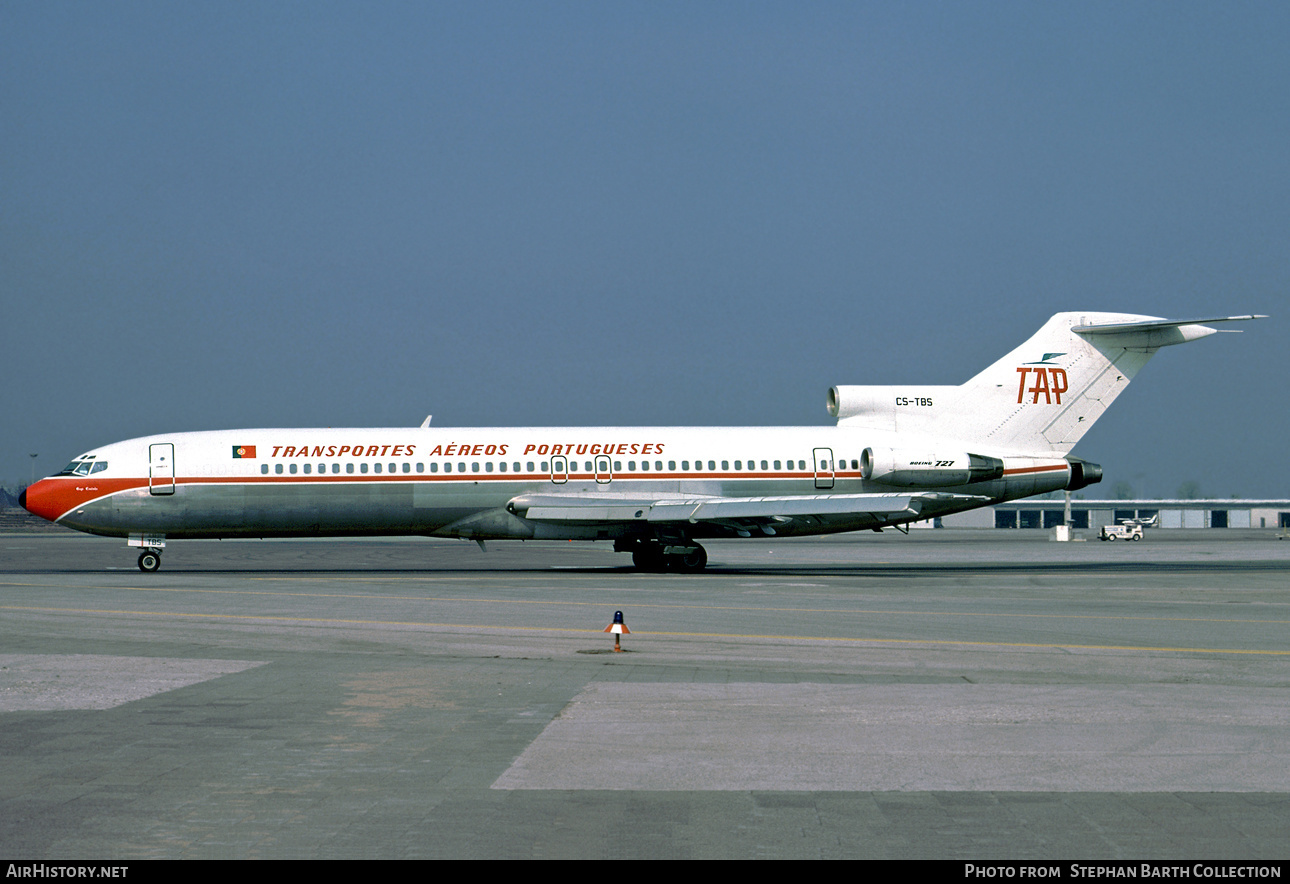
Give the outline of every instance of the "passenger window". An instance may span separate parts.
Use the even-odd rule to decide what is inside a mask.
[[[360,473],[364,474],[368,473],[369,469],[369,465],[365,462],[360,464]]]
[[[507,472],[507,462],[499,462],[498,467],[500,472]]]
[[[618,461],[614,461],[613,469],[617,472],[622,470],[622,464]]]
[[[494,465],[493,462],[485,462],[484,466],[485,468],[485,472],[493,472]]]
[[[676,461],[668,461],[668,471],[676,471]]]
[[[526,471],[530,472],[534,471],[534,462],[526,462]],[[544,462],[542,469],[545,471],[547,467]]]
[[[798,465],[799,463],[799,469],[804,470],[806,469],[806,462],[803,460],[799,460]]]
[[[541,471],[545,473],[545,472],[549,471],[549,462],[543,461],[541,464]]]
[[[721,461],[721,470],[725,471],[729,470],[729,462],[725,460]]]
[[[479,472],[479,462],[472,462],[471,467],[472,472]]]
[[[283,464],[275,464],[275,474],[283,474]]]
[[[710,460],[708,463],[708,471],[716,471],[716,466],[715,461]]]
[[[444,467],[444,473],[448,473],[452,472],[452,466],[450,462],[445,462]]]
[[[682,461],[682,469],[685,470],[689,470],[689,462],[688,460],[686,461]]]
[[[465,462],[458,462],[458,472],[466,472],[466,466]]]
[[[295,475],[293,474],[297,474],[298,469],[297,464],[293,463],[289,465],[289,473]]]
[[[263,474],[268,474],[269,470],[268,464],[261,464],[260,472]]]
[[[438,473],[438,466],[437,462],[431,462],[429,466],[431,473]]]
[[[347,474],[354,474],[354,465],[351,461],[345,465]]]
[[[761,468],[763,471],[768,470],[768,463],[766,460],[762,460],[764,461],[761,461]]]
[[[382,466],[379,462],[374,465],[374,472],[378,474],[382,472]]]
[[[410,464],[405,462],[403,465],[403,471],[405,474],[411,472]],[[417,465],[420,467],[420,464]]]
[[[303,472],[306,474],[310,474],[312,470],[312,465],[307,463],[303,465]]]
[[[513,471],[517,473],[521,471],[521,462],[513,462]]]
[[[735,463],[735,470],[742,470],[742,461],[738,460],[737,460],[733,463]]]
[[[648,471],[650,468],[648,461],[641,461],[641,471]]]
[[[781,469],[781,463],[779,460],[775,460],[777,461],[774,461],[774,469],[777,470]]]

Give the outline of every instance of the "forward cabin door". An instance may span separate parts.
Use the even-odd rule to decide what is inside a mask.
[[[149,445],[149,490],[152,495],[169,495],[175,492],[174,443],[157,443]]]
[[[816,489],[833,489],[835,476],[832,450],[828,448],[813,448],[815,485]]]

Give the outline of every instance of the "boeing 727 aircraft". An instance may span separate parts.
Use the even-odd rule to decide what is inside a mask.
[[[156,571],[166,540],[181,538],[404,535],[490,539],[610,540],[641,569],[701,571],[708,561],[700,539],[808,535],[891,527],[1060,489],[1078,489],[1101,480],[1102,468],[1068,453],[1157,350],[1216,333],[1205,324],[1262,318],[1250,315],[1174,321],[1144,316],[1091,312],[1057,314],[1025,343],[961,386],[833,386],[827,407],[837,426],[754,428],[429,428],[355,429],[253,429],[150,436],[107,445],[75,458],[64,470],[27,488],[21,505],[43,518],[89,533],[127,538],[143,571]]]

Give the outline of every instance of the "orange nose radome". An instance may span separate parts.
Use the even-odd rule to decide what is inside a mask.
[[[62,493],[64,483],[43,479],[21,491],[18,501],[22,507],[33,514],[52,522],[56,520],[67,511],[66,494]]]

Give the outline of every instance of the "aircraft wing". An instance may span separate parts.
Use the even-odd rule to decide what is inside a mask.
[[[926,502],[937,501],[980,502],[986,497],[936,492],[833,494],[753,497],[680,496],[668,497],[565,494],[544,494],[522,495],[511,500],[506,508],[520,517],[542,522],[636,522],[659,523],[676,522],[725,524],[736,529],[741,526],[764,526],[810,517],[827,520],[831,517],[871,515],[881,521],[892,515],[917,515]]]

